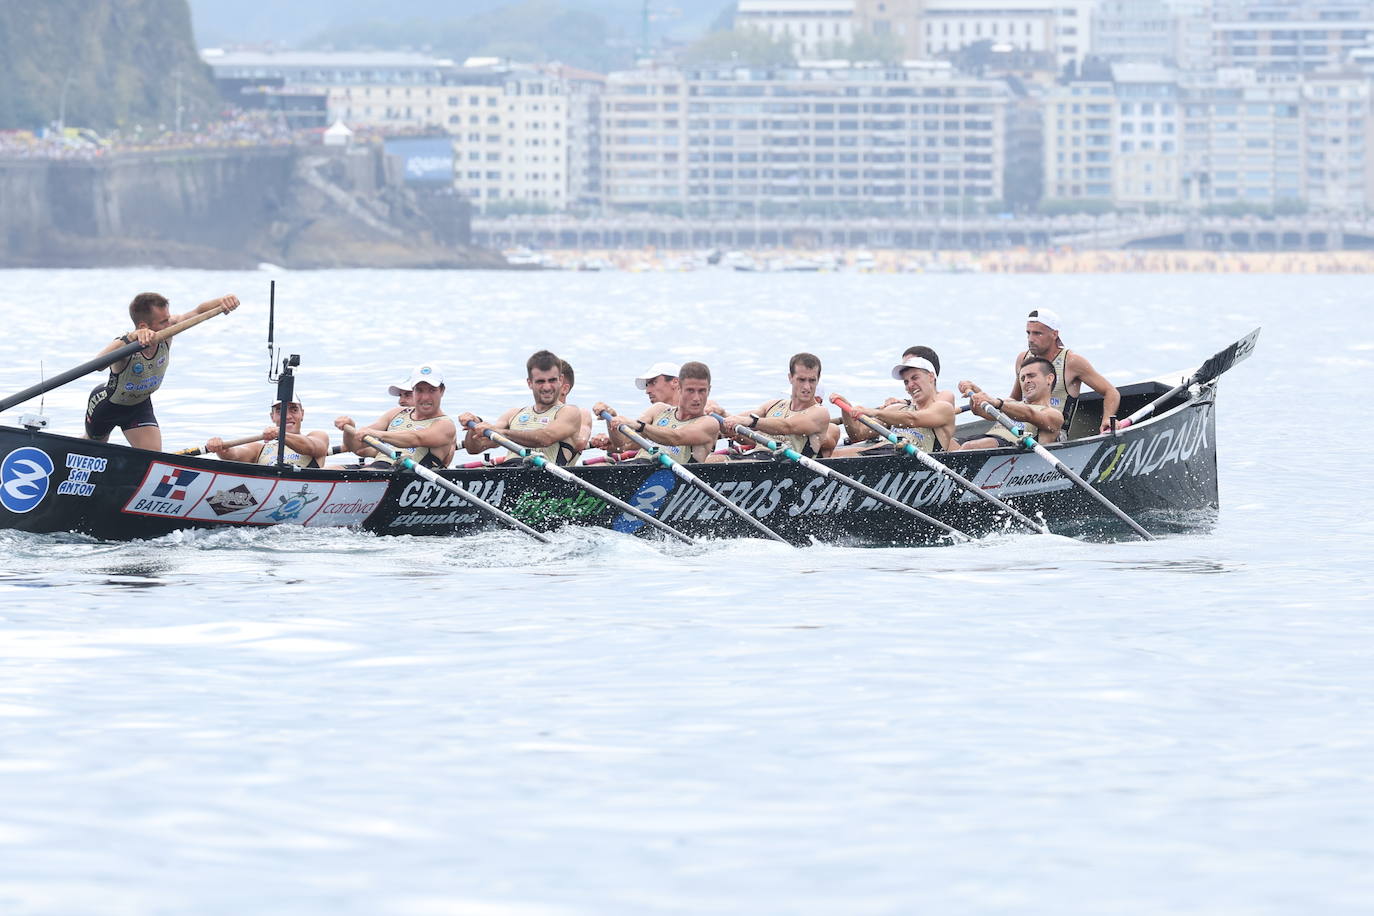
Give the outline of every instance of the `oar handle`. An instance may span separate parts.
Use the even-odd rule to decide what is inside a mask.
[[[737,424],[731,429],[726,426],[727,417],[716,412],[709,415],[728,432],[745,436],[767,450],[776,454],[783,454],[790,458],[793,450],[756,429],[751,428],[743,424]],[[801,457],[800,453],[796,453],[797,457]]]
[[[523,458],[528,458],[531,454],[529,449],[520,445],[502,434],[489,428],[482,431],[485,437]],[[464,426],[469,429],[475,429],[477,425],[476,421],[467,421]]]
[[[224,444],[225,448],[239,446],[259,441],[263,441],[263,436],[260,432],[259,434],[247,436],[225,441]],[[207,444],[202,446],[192,447],[176,451],[171,453],[176,455],[195,456],[206,454],[210,451]]]
[[[598,415],[609,424],[615,423],[618,431],[627,438],[658,459],[667,466],[667,461],[671,461],[670,457],[660,452],[656,444],[649,441],[629,427],[622,417],[612,414],[608,411],[603,411]]]

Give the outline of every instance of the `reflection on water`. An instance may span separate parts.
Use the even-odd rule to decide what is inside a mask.
[[[491,415],[525,401],[524,358],[545,345],[577,367],[577,398],[643,405],[631,379],[658,358],[706,360],[726,409],[748,409],[784,392],[787,357],[802,349],[822,356],[827,387],[867,403],[901,393],[887,373],[902,346],[925,342],[940,351],[946,388],[965,377],[997,390],[1022,343],[1026,302],[1050,302],[1071,324],[1065,340],[1114,380],[1181,370],[1259,324],[1284,326],[1223,382],[1217,416],[1222,508],[1215,532],[1109,545],[1010,532],[969,545],[913,550],[709,541],[694,548],[585,529],[558,531],[546,547],[504,530],[456,540],[294,528],[200,531],[126,545],[0,532],[0,911],[34,913],[138,912],[447,913],[1368,912],[1374,891],[1362,865],[1374,827],[1367,804],[1370,706],[1369,489],[1348,483],[1367,460],[1351,436],[1304,455],[1303,473],[1282,473],[1247,450],[1250,431],[1271,424],[1272,397],[1315,352],[1347,357],[1322,366],[1322,389],[1364,390],[1368,369],[1347,329],[1374,305],[1367,280],[1342,277],[460,274],[327,271],[281,275],[278,335],[305,358],[299,381],[309,428],[330,429],[334,415],[379,416],[391,402],[385,386],[420,360],[440,360],[448,377],[445,409]],[[37,358],[75,366],[122,328],[122,300],[148,287],[189,303],[234,290],[245,307],[187,334],[157,409],[169,442],[197,442],[260,422],[271,397],[251,335],[263,329],[265,274],[101,271],[6,271],[0,391],[30,385]],[[85,395],[78,384],[47,397],[55,429],[79,430]],[[1346,428],[1334,401],[1304,403],[1312,428]],[[378,302],[445,320],[405,326],[377,318]],[[65,338],[51,325],[51,302],[63,302]]]

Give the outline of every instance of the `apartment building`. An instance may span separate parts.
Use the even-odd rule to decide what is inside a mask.
[[[1374,113],[1371,109],[1371,85],[1368,77],[1357,71],[1335,71],[1309,75],[1301,88],[1304,123],[1305,197],[1309,204],[1327,209],[1342,210],[1374,206],[1374,159],[1371,155],[1371,143],[1374,139]]]
[[[1182,107],[1177,72],[1157,64],[1121,64],[1112,68],[1115,89],[1113,195],[1117,205],[1169,204],[1177,201],[1181,192],[1180,180]]]
[[[890,35],[901,41],[906,55],[913,60],[946,57],[983,40],[1024,51],[1053,53],[1057,66],[1080,65],[1091,50],[1094,0],[1062,0],[1052,3],[1041,0],[854,0],[856,27],[878,35]]]
[[[1109,204],[1114,202],[1114,141],[1118,133],[1116,124],[1117,104],[1114,84],[1109,81],[1080,81],[1053,87],[1044,95],[1044,197],[1055,200],[1091,200]]]
[[[1213,59],[1216,67],[1243,67],[1276,72],[1304,73],[1344,66],[1352,52],[1369,45],[1374,37],[1374,2],[1370,0],[1215,0],[1212,26]]]
[[[776,41],[787,41],[795,55],[800,58],[813,58],[826,55],[828,50],[851,43],[854,37],[854,0],[739,0],[735,13],[734,26],[736,31],[751,30],[761,32]]]
[[[1006,112],[1010,92],[1004,83],[956,75],[946,64],[896,67],[831,67],[816,65],[779,70],[702,69],[616,73],[608,77],[603,133],[605,197],[608,206],[646,210],[672,203],[709,213],[738,214],[787,210],[805,212],[887,209],[904,212],[935,212],[971,200],[985,202],[1002,199],[1004,187]]]

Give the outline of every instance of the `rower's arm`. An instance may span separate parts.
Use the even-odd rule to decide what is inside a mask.
[[[1075,378],[1103,396],[1103,407],[1100,431],[1104,432],[1110,429],[1109,417],[1117,414],[1120,404],[1120,394],[1116,387],[1097,371],[1088,360],[1075,353],[1070,353],[1069,364],[1065,369],[1071,380]],[[1066,390],[1068,386],[1068,380],[1066,380]]]
[[[506,428],[497,430],[515,442],[527,448],[543,448],[566,439],[576,438],[581,426],[581,409],[571,405],[565,405],[549,424],[539,429],[512,429]]]
[[[435,449],[451,446],[456,443],[456,427],[450,418],[444,417],[424,428],[388,431],[375,435],[383,441],[399,448],[425,447]]]
[[[886,426],[939,428],[949,422],[954,416],[953,406],[943,401],[936,401],[925,408],[913,411],[908,405],[888,407],[873,412],[872,416]]]
[[[232,294],[228,294],[202,303],[190,312],[178,315],[170,316],[171,323],[176,324],[186,319],[224,305],[226,313],[235,309],[240,304],[238,298]]]
[[[507,427],[518,411],[518,408],[511,408],[502,414],[495,424],[486,424],[474,415],[464,414],[460,416],[460,420],[465,424],[469,418],[478,422],[476,427],[466,428],[462,444],[462,449],[470,454],[478,455],[496,444],[484,435],[484,429],[490,428],[497,432],[509,434]]]
[[[647,425],[659,414],[657,405],[651,405],[637,419],[624,415],[616,414],[606,423],[612,451],[618,452],[638,448],[637,444],[619,431],[619,425],[628,425],[631,430],[637,431],[637,425],[641,422],[646,424],[646,430],[651,427]],[[599,402],[595,407],[607,407],[603,403]]]
[[[650,440],[662,445],[675,446],[714,446],[720,436],[719,424],[711,416],[704,416],[682,426],[675,428],[646,425],[641,435]]]
[[[255,463],[259,454],[262,443],[255,442],[244,445],[230,447],[219,450],[210,449],[220,460],[247,463]]]
[[[829,424],[829,412],[823,405],[815,405],[802,412],[786,417],[761,417],[755,428],[760,432],[772,435],[814,435],[824,432]]]
[[[288,433],[286,439],[287,448],[300,454],[322,461],[328,456],[330,447],[328,434],[323,431],[316,430],[306,434]]]
[[[1019,376],[1022,362],[1026,356],[1025,351],[1016,358],[1014,365],[1013,376],[1014,380],[1012,389],[1007,398],[1013,400],[1020,400],[1022,396],[1022,390]]]
[[[594,418],[589,410],[582,408],[577,408],[581,418],[577,439],[573,446],[580,452],[589,448],[592,434]]]
[[[1042,433],[1057,433],[1063,425],[1063,413],[1056,408],[1031,405],[1018,400],[1003,399],[1000,409],[1010,418],[1035,425]]]

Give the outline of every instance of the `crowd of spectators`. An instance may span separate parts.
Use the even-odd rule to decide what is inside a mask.
[[[37,159],[92,160],[115,154],[172,150],[211,149],[270,146],[317,145],[321,142],[322,128],[291,129],[277,112],[233,110],[224,113],[218,120],[187,124],[179,131],[165,125],[119,130],[99,135],[90,130],[67,127],[59,130],[56,126],[40,133],[26,130],[0,130],[0,159]]]

